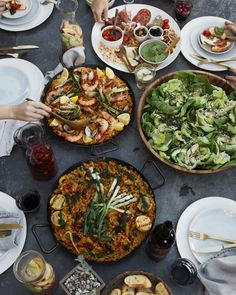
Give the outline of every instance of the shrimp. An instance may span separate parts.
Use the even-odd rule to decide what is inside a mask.
[[[82,96],[78,98],[78,103],[82,106],[88,107],[94,105],[96,102],[97,101],[96,98],[87,99],[86,97]]]
[[[127,99],[127,95],[122,95],[118,94],[120,95],[112,96],[109,98],[109,102],[113,102],[124,101],[122,100]]]
[[[66,134],[65,139],[71,142],[77,142],[82,138],[84,134],[83,130],[82,129],[78,135],[70,134]]]
[[[92,108],[85,106],[87,107],[80,107],[86,112],[92,114],[94,114],[94,110]]]
[[[104,134],[107,130],[109,126],[109,123],[107,122],[108,121],[102,118],[99,118],[94,121],[100,125],[100,127],[96,136],[96,140],[100,140]]]
[[[85,68],[81,68],[81,87],[86,91],[94,91],[97,87],[99,82],[97,74],[93,71],[88,70],[90,69]]]
[[[103,118],[109,122],[109,127],[107,131],[107,133],[110,137],[113,133],[115,125],[118,121],[111,115],[105,111],[101,111],[101,116],[102,114]]]

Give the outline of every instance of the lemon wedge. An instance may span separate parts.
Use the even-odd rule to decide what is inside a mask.
[[[40,266],[37,262],[36,259],[31,259],[26,268],[26,272],[27,276],[31,278],[32,280],[35,279],[40,276],[40,275],[42,271],[42,270]]]
[[[69,99],[74,103],[76,103],[78,99],[78,96],[74,96]]]
[[[53,127],[57,127],[59,124],[57,120],[58,119],[53,119],[49,124],[49,126]]]
[[[125,125],[121,122],[119,122],[115,124],[114,129],[117,131],[122,131],[123,130]]]
[[[98,78],[102,78],[104,75],[104,73],[101,69],[97,68],[96,69]]]
[[[118,114],[117,118],[119,121],[125,125],[128,125],[130,122],[130,114],[128,113],[124,113],[119,115]]]
[[[64,95],[60,97],[60,104],[68,104],[66,103],[70,102],[69,96],[68,98],[66,95]]]
[[[83,137],[83,141],[84,143],[88,143],[92,142],[92,138],[85,135]]]
[[[112,69],[108,67],[105,68],[105,73],[108,78],[108,79],[112,79],[116,76],[115,75]]]
[[[50,204],[52,208],[56,210],[60,210],[64,207],[65,203],[65,199],[64,195],[60,194],[53,196],[50,201]]]
[[[69,75],[69,73],[67,69],[65,68],[64,68],[59,78],[55,79],[54,82],[55,87],[58,88],[62,86],[67,82]]]

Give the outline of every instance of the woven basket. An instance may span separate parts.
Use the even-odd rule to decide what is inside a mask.
[[[181,167],[177,165],[162,158],[152,147],[148,142],[148,139],[144,133],[141,124],[141,118],[148,93],[155,87],[174,78],[177,72],[172,72],[156,80],[151,84],[147,87],[140,99],[138,107],[138,113],[137,117],[138,121],[138,127],[140,135],[143,141],[148,149],[157,159],[171,167],[179,171],[195,174],[208,174],[219,173],[229,168],[224,168],[212,170],[192,170]],[[187,71],[185,72],[190,72],[196,74],[200,74],[208,78],[211,84],[218,86],[225,90],[227,94],[228,93],[232,92],[234,90],[230,84],[227,81],[220,77],[216,75],[207,72],[191,70],[192,71]]]

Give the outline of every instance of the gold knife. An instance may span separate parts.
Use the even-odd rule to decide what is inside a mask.
[[[24,227],[20,224],[0,224],[0,231],[5,230],[3,231],[8,230],[23,228]]]
[[[10,50],[16,50],[31,49],[38,49],[39,47],[40,46],[32,45],[16,45],[18,46],[6,47],[1,47],[0,49],[1,51]]]

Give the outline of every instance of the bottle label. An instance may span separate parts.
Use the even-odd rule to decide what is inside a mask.
[[[149,249],[149,253],[152,258],[156,260],[159,260],[165,257],[168,253],[170,249],[166,249],[157,247],[150,246]]]

